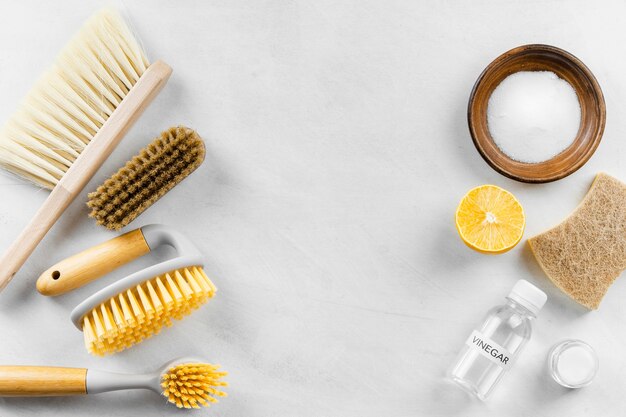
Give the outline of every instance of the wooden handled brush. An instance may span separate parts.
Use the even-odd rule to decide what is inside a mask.
[[[0,259],[0,291],[7,285],[49,230],[115,148],[124,135],[166,83],[172,71],[168,65],[159,60],[150,66],[144,53],[121,17],[115,11],[105,10],[93,16],[58,57],[55,64],[28,94],[17,111],[0,132],[0,166],[42,187],[53,190],[32,220]]]
[[[144,374],[123,374],[80,368],[29,366],[0,366],[0,396],[23,397],[61,396],[95,394],[112,391],[132,389],[148,389],[165,396],[168,402],[180,408],[198,408],[218,402],[217,398],[227,396],[220,388],[229,385],[221,379],[228,374],[219,370],[219,366],[188,358],[181,358],[169,362],[153,372]]]
[[[137,229],[85,250],[61,261],[42,273],[37,282],[37,289],[41,294],[49,296],[57,296],[83,286],[100,277],[150,252],[150,248],[143,235],[141,229]]]
[[[43,273],[38,280],[37,287],[43,295],[58,295],[83,285],[152,250],[165,245],[170,246],[176,251],[176,256],[136,272],[105,287],[89,297],[72,311],[71,318],[76,327],[83,331],[86,349],[91,353],[99,356],[123,350],[157,333],[164,327],[172,324],[172,319],[181,319],[213,297],[217,290],[215,286],[203,271],[203,257],[194,244],[178,231],[164,225],[146,225],[141,228],[88,249],[56,264]]]

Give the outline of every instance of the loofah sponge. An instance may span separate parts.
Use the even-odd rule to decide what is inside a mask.
[[[201,165],[205,155],[205,149],[203,141],[195,131],[183,126],[171,128],[164,132],[123,167],[107,180],[93,192],[88,194],[89,200],[87,204],[91,209],[89,216],[97,220],[97,224],[102,225],[111,230],[118,230],[127,225]]]
[[[626,267],[626,185],[607,174],[600,173],[596,177],[589,191],[577,209],[561,224],[528,240],[536,259],[553,283],[577,302],[590,309],[597,309],[602,299],[610,286]]]

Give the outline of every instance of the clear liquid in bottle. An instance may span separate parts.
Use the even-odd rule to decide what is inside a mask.
[[[543,306],[547,298],[546,294],[525,280],[519,280],[507,297],[507,302],[503,305],[492,308],[480,327],[476,328],[467,339],[456,360],[448,372],[448,378],[464,389],[482,400],[486,400],[496,385],[513,364],[526,343],[530,338],[532,331],[532,321]]]

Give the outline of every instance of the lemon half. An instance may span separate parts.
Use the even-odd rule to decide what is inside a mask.
[[[517,199],[509,192],[497,186],[491,185],[483,185],[472,189],[464,196],[456,210],[456,228],[461,238],[469,247],[483,253],[496,254],[503,253],[513,248],[522,238],[525,226],[525,217],[523,208]]]

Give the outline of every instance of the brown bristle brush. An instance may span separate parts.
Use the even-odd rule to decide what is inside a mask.
[[[192,129],[182,126],[176,126],[165,131],[150,144],[128,162],[93,192],[88,194],[89,200],[87,204],[91,209],[89,216],[95,219],[98,224],[112,230],[118,230],[126,226],[200,166],[204,160],[205,154],[205,146],[199,135]]]

